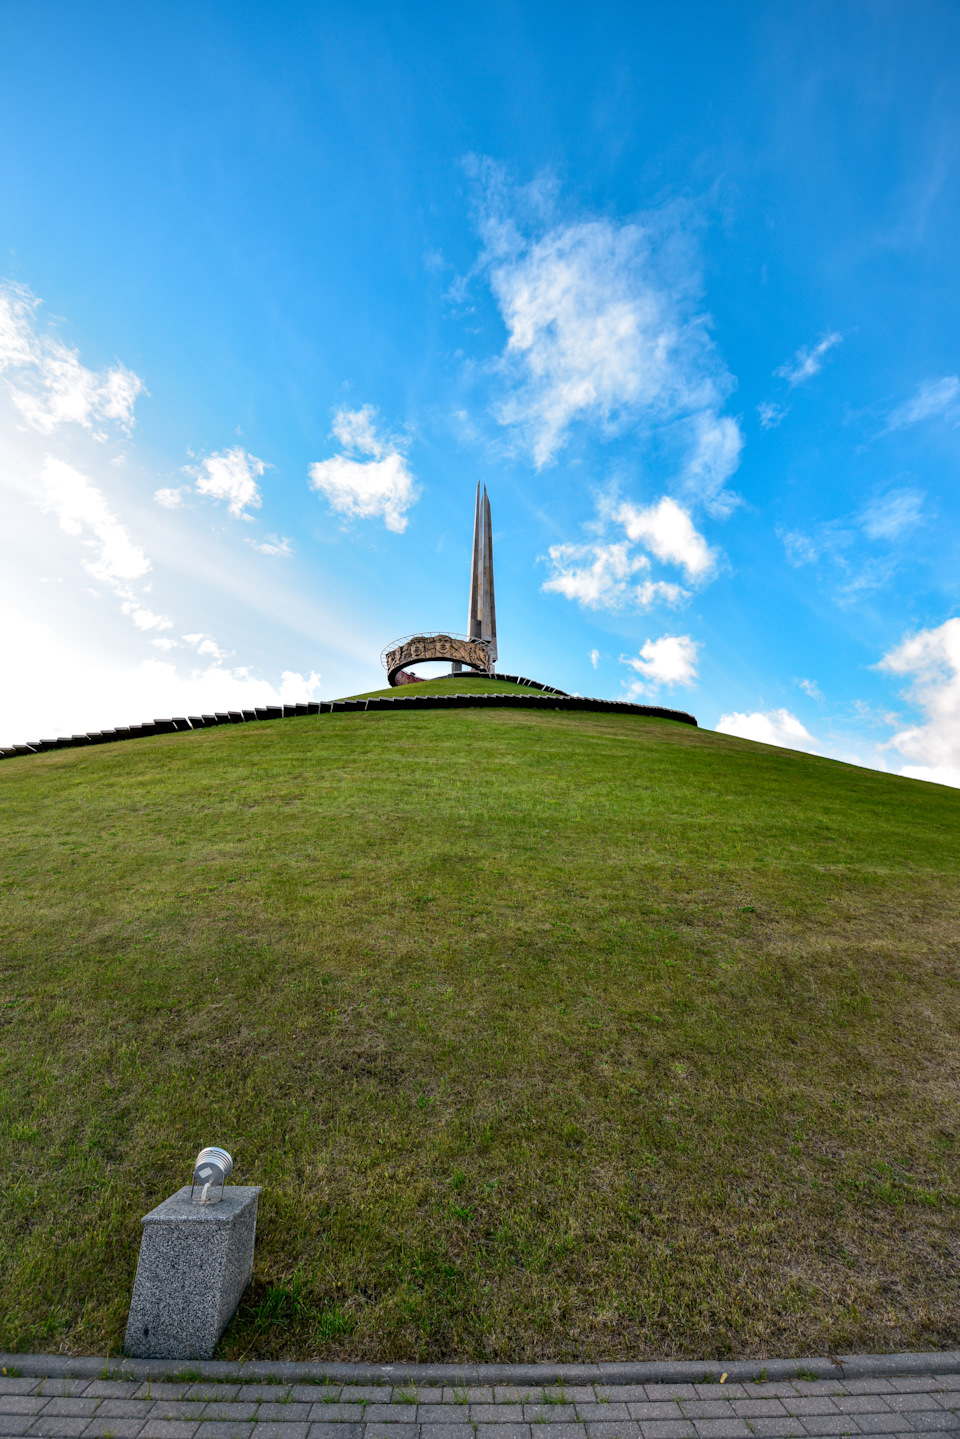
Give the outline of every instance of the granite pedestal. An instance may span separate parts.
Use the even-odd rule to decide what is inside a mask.
[[[252,1275],[257,1210],[260,1187],[227,1186],[219,1203],[201,1205],[190,1202],[188,1185],[146,1215],[124,1347],[126,1354],[138,1358],[210,1359]]]

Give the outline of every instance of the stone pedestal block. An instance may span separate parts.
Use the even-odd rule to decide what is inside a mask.
[[[146,1215],[124,1347],[125,1353],[135,1358],[208,1359],[229,1322],[252,1275],[252,1269],[259,1187],[227,1186],[219,1203],[203,1205],[190,1203],[188,1185]]]

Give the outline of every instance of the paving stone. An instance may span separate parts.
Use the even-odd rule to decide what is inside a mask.
[[[833,1400],[827,1397],[798,1396],[792,1399],[784,1399],[784,1406],[790,1415],[802,1417],[835,1414],[839,1412]]]
[[[239,1398],[246,1402],[281,1402],[292,1393],[292,1386],[282,1383],[246,1383],[241,1386]],[[310,1395],[312,1399],[323,1393],[323,1386],[306,1386],[310,1391]]]
[[[737,1382],[725,1381],[722,1384],[718,1381],[714,1383],[694,1384],[698,1399],[704,1400],[719,1399],[729,1400],[746,1397],[749,1386]]]
[[[639,1421],[644,1424],[657,1421],[672,1421],[684,1419],[677,1401],[648,1401],[641,1403],[629,1403],[627,1407],[631,1418]]]
[[[7,1395],[29,1395],[35,1393],[40,1383],[39,1379],[20,1376],[0,1376],[0,1396]]]
[[[750,1398],[733,1400],[731,1407],[736,1415],[751,1421],[755,1418],[785,1417],[787,1412],[782,1401],[777,1398]]]
[[[787,1439],[791,1436],[804,1436],[806,1432],[801,1421],[795,1418],[762,1417],[747,1421],[757,1439]]]
[[[415,1422],[407,1424],[383,1422],[372,1422],[364,1424],[364,1433],[365,1439],[418,1439],[418,1427]]]
[[[553,1439],[587,1439],[587,1426],[581,1423],[562,1421],[552,1425],[546,1433]],[[635,1426],[626,1421],[633,1439],[639,1439]],[[541,1432],[534,1423],[531,1427],[531,1435],[536,1439]]]
[[[237,1397],[241,1392],[241,1384],[215,1383],[197,1383],[190,1386],[184,1397],[191,1400],[212,1401],[228,1401]],[[242,1397],[246,1399],[250,1397],[245,1391]]]
[[[479,1439],[486,1439],[489,1435],[491,1439],[530,1439],[531,1428],[528,1424],[520,1423],[505,1423],[492,1428],[488,1425],[479,1425],[476,1432]]]
[[[538,1396],[538,1392],[525,1387],[511,1386],[494,1386],[495,1403],[505,1403],[522,1404],[526,1402],[530,1402]],[[462,1392],[448,1386],[444,1390],[445,1401],[449,1401],[456,1394]]]
[[[695,1420],[695,1426],[699,1439],[751,1439],[751,1432],[744,1420],[732,1415],[726,1417],[707,1417]]]
[[[324,1419],[326,1406],[294,1402],[276,1402],[266,1401],[258,1406],[255,1417],[260,1424],[266,1421],[309,1423],[314,1418]]]
[[[96,1418],[132,1419],[139,1418],[141,1425],[149,1416],[150,1404],[144,1400],[127,1399],[103,1399],[96,1411]]]
[[[575,1407],[577,1417],[582,1421],[604,1421],[629,1420],[631,1416],[626,1404],[613,1402],[605,1403],[592,1402],[594,1403],[577,1403]]]
[[[127,1419],[103,1417],[98,1413],[83,1432],[83,1439],[136,1439],[143,1426],[143,1418]]]
[[[939,1397],[934,1393],[922,1391],[905,1394],[895,1392],[885,1396],[885,1408],[891,1411],[898,1412],[930,1410],[942,1409]]]
[[[889,1379],[844,1380],[848,1395],[854,1396],[861,1395],[877,1395],[895,1392]]]
[[[640,1427],[637,1421],[628,1420],[598,1421],[590,1421],[583,1426],[589,1439],[639,1439],[640,1433]],[[534,1426],[531,1431],[535,1439],[539,1431]],[[549,1434],[553,1435],[552,1428]]]
[[[960,1374],[955,1374],[949,1375],[946,1374],[937,1376],[937,1384],[941,1389],[948,1390],[960,1390]]]
[[[101,1380],[96,1380],[91,1383],[85,1392],[84,1397],[92,1397],[116,1399],[132,1398],[139,1387],[139,1381]]]
[[[52,1378],[41,1381],[39,1390],[49,1398],[58,1397],[80,1397],[85,1393],[91,1381],[85,1379]]]
[[[95,1398],[56,1398],[48,1400],[42,1412],[44,1417],[92,1417],[100,1401]]]
[[[176,1384],[153,1381],[146,1381],[138,1387],[135,1397],[155,1400],[162,1399],[176,1400],[184,1398],[190,1386],[186,1384]]]
[[[0,1395],[0,1415],[21,1414],[35,1415],[40,1413],[50,1401],[44,1396],[39,1396],[24,1393]]]
[[[255,1426],[252,1422],[237,1421],[236,1422],[222,1421],[204,1422],[197,1439],[249,1439],[255,1432],[259,1435],[259,1426]],[[297,1439],[305,1439],[305,1430],[304,1435],[300,1435]]]
[[[836,1397],[834,1402],[839,1412],[854,1415],[876,1413],[889,1413],[891,1409],[890,1401],[901,1400],[905,1404],[912,1398],[921,1397],[925,1399],[929,1396],[917,1396],[845,1395]],[[931,1397],[931,1407],[938,1407]]]
[[[253,1432],[255,1439],[307,1439],[310,1425],[306,1422],[267,1421],[254,1425]],[[198,1439],[207,1439],[208,1426],[204,1424]]]
[[[3,1416],[2,1425],[2,1434],[10,1439],[16,1439],[16,1436],[25,1435],[34,1421],[34,1416],[28,1415],[11,1415]]]
[[[44,1436],[44,1439],[79,1439],[90,1420],[90,1416],[51,1416],[47,1418],[42,1415],[31,1420],[31,1426],[26,1432],[32,1436]]]
[[[729,1403],[720,1400],[699,1399],[682,1401],[679,1406],[684,1417],[694,1419],[717,1419],[731,1417],[732,1412]]]
[[[362,1425],[353,1423],[332,1424],[325,1422],[320,1423],[314,1422],[309,1426],[308,1439],[360,1439]]]
[[[468,1403],[485,1404],[491,1404],[495,1402],[495,1391],[493,1386],[468,1386],[465,1390],[460,1392],[465,1392]]]
[[[221,1402],[213,1401],[204,1405],[202,1415],[205,1426],[204,1433],[206,1433],[206,1421],[222,1421],[226,1420],[251,1421],[258,1419],[258,1412],[261,1408],[260,1404],[253,1402],[239,1402],[235,1401]]]
[[[141,1431],[141,1439],[192,1439],[199,1428],[199,1422],[176,1420],[148,1419]]]
[[[834,1396],[848,1393],[846,1386],[838,1376],[836,1380],[832,1378],[823,1380],[793,1380],[793,1387],[798,1395],[811,1397],[822,1396]]]
[[[364,1406],[360,1404],[316,1403],[311,1406],[311,1421],[328,1423],[343,1422],[361,1423],[364,1418]],[[303,1391],[303,1386],[297,1386],[296,1390],[291,1392],[292,1398],[299,1398]]]
[[[170,1399],[162,1398],[155,1401],[151,1406],[148,1416],[148,1420],[172,1420],[198,1422],[203,1416],[207,1407],[204,1403],[200,1402],[181,1399]]]
[[[800,1421],[807,1434],[816,1436],[855,1435],[861,1432],[859,1428],[859,1417],[849,1416],[836,1412],[824,1414],[804,1414]]]
[[[523,1419],[528,1422],[544,1423],[577,1422],[577,1411],[575,1405],[546,1404],[523,1404]],[[606,1415],[602,1417],[616,1417]]]
[[[643,1402],[647,1399],[646,1387],[641,1385],[619,1385],[615,1386],[595,1385],[594,1390],[597,1401],[602,1402],[606,1401],[622,1403]]]
[[[523,1406],[518,1404],[475,1404],[468,1407],[465,1417],[472,1423],[523,1422]],[[456,1418],[448,1413],[450,1406],[442,1406],[441,1411],[427,1411],[420,1422],[432,1422],[434,1418],[441,1419],[447,1422],[457,1422]]]
[[[696,1433],[693,1422],[680,1419],[673,1420],[657,1420],[641,1423],[640,1428],[643,1439],[696,1439]]]
[[[371,1403],[366,1406],[363,1417],[366,1423],[395,1423],[416,1424],[416,1407],[403,1404],[383,1404]]]
[[[911,1421],[904,1422],[906,1417],[903,1413],[888,1412],[881,1413],[860,1414],[856,1416],[856,1423],[861,1433],[870,1434],[884,1434],[893,1433],[903,1429],[913,1427]],[[935,1414],[942,1417],[943,1411],[935,1410]]]
[[[421,1388],[417,1391],[418,1401],[418,1405],[440,1405],[443,1401],[443,1388],[434,1386],[426,1386]]]
[[[890,1382],[894,1390],[899,1393],[907,1393],[930,1392],[935,1391],[939,1386],[939,1380],[933,1376],[906,1376],[908,1377],[892,1378]]]
[[[785,1382],[772,1382],[765,1381],[744,1386],[747,1397],[763,1399],[768,1398],[796,1398],[796,1391],[793,1384]]]
[[[341,1398],[344,1403],[356,1403],[362,1400],[369,1402],[383,1402],[386,1396],[392,1394],[392,1389],[385,1386],[357,1386],[343,1385],[341,1392]]]
[[[928,1410],[910,1410],[903,1412],[897,1416],[901,1421],[907,1420],[915,1430],[922,1432],[956,1432],[960,1427],[960,1420],[957,1415],[943,1410]]]
[[[651,1400],[686,1399],[695,1400],[697,1396],[695,1388],[692,1384],[679,1383],[681,1384],[649,1384],[644,1386],[647,1398]]]
[[[431,1423],[429,1431],[430,1439],[475,1439],[475,1431],[472,1423],[438,1422]]]
[[[601,1386],[596,1387],[587,1385],[580,1386],[570,1385],[556,1392],[562,1393],[566,1402],[578,1404],[596,1402],[604,1399],[614,1402],[624,1402],[631,1396],[621,1391],[628,1386],[605,1386],[602,1395],[599,1391]]]

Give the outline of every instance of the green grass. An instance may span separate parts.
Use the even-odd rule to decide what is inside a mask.
[[[143,1213],[187,1180],[199,1146],[223,1143],[236,1158],[235,1181],[263,1184],[254,1281],[221,1345],[222,1356],[525,1360],[793,1354],[959,1346],[960,1280],[957,1175],[959,793],[656,720],[628,716],[467,710],[332,715],[219,729],[5,761],[0,767],[0,1347],[114,1353],[122,1341]]]
[[[535,696],[544,692],[493,677],[465,672],[457,677],[442,676],[431,680],[422,680],[415,684],[384,688],[345,697],[351,699],[381,697],[408,698],[414,695],[472,693],[480,692],[497,693],[524,693]]]

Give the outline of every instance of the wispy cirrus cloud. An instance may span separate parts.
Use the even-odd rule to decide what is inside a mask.
[[[829,351],[842,342],[843,336],[839,331],[826,334],[815,346],[799,348],[791,360],[784,363],[774,372],[776,376],[786,379],[791,388],[801,385],[821,371],[824,360]]]
[[[499,424],[512,430],[538,470],[554,463],[577,424],[606,439],[630,430],[654,432],[677,453],[677,484],[722,514],[734,503],[724,486],[737,467],[743,442],[737,420],[719,413],[734,384],[711,341],[709,317],[697,308],[699,280],[677,213],[664,212],[628,222],[596,217],[567,221],[558,217],[548,186],[512,187],[492,162],[479,162],[476,173],[481,187],[480,230],[486,247],[479,267],[486,276],[508,333],[497,368],[502,390],[494,411]]]
[[[952,374],[936,380],[923,381],[913,396],[893,411],[887,423],[887,430],[895,430],[933,418],[944,418],[954,423],[960,423],[960,377]]]
[[[32,429],[47,436],[63,424],[73,423],[92,433],[97,440],[106,438],[103,422],[116,425],[128,432],[133,425],[136,399],[146,391],[142,379],[120,363],[95,371],[83,365],[76,350],[69,347],[55,332],[40,327],[38,312],[41,301],[25,286],[4,281],[0,286],[0,374],[4,375],[10,396],[23,421]]]
[[[404,442],[395,436],[383,434],[377,428],[375,407],[368,404],[354,411],[344,407],[336,411],[331,434],[342,445],[345,452],[309,466],[310,485],[323,495],[333,510],[350,518],[381,518],[388,530],[401,534],[408,525],[407,512],[419,497],[414,477],[407,465]]]

